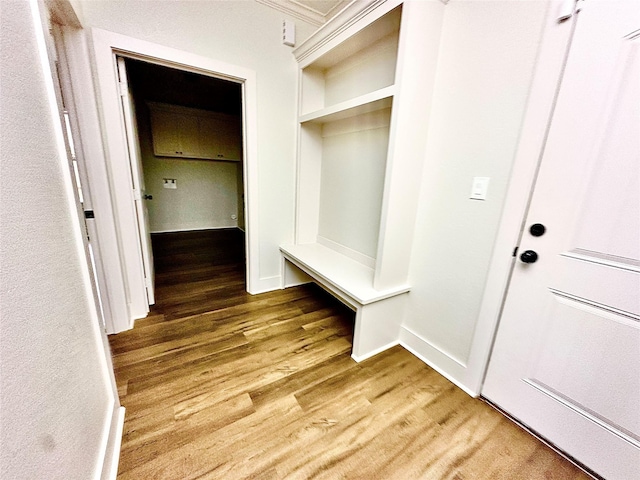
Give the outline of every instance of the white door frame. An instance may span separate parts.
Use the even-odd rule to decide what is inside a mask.
[[[256,75],[253,70],[229,64],[198,55],[126,36],[98,29],[91,29],[91,35],[97,80],[97,95],[101,108],[101,117],[105,144],[107,173],[109,180],[121,262],[123,266],[129,314],[127,318],[113,318],[113,333],[133,328],[134,319],[146,317],[149,308],[144,287],[142,260],[137,230],[128,153],[122,115],[117,76],[116,55],[238,82],[243,85],[244,171],[247,289],[251,293],[258,291],[258,233],[257,116],[257,100]]]
[[[118,319],[128,318],[127,296],[125,288],[123,266],[120,260],[115,224],[115,219],[107,173],[107,166],[103,160],[105,157],[91,70],[88,62],[89,54],[86,35],[79,22],[68,19],[71,15],[68,9],[60,10],[65,4],[58,2],[47,2],[48,7],[57,13],[56,17],[60,24],[65,60],[69,70],[69,82],[72,93],[72,104],[79,129],[78,133],[82,143],[77,147],[81,154],[77,158],[84,168],[90,188],[92,209],[95,213],[95,221],[89,225],[94,255],[106,330],[108,334],[114,331],[114,322]]]

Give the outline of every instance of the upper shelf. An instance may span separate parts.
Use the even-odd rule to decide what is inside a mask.
[[[300,123],[326,123],[380,110],[391,107],[395,88],[394,86],[389,86],[373,92],[365,94],[355,98],[300,116],[299,119]]]
[[[371,23],[366,25],[352,37],[331,48],[327,45],[322,54],[305,66],[301,66],[300,110],[301,122],[306,122],[344,110],[378,101],[385,96],[390,97],[394,94],[384,90],[395,85],[399,39],[400,8],[396,8]],[[358,111],[330,118],[334,120],[358,114]],[[373,106],[374,110],[389,107],[391,99],[386,104]],[[382,97],[377,95],[379,90],[383,91]],[[366,107],[359,112],[367,112]]]
[[[329,68],[383,37],[399,30],[401,17],[401,0],[391,0],[383,3],[378,0],[361,0],[352,3],[339,14],[326,24],[294,50],[294,54],[300,65],[303,68],[311,64],[319,68]],[[359,20],[365,15],[378,18],[372,23],[376,26],[370,29],[371,24],[364,27],[359,26]]]

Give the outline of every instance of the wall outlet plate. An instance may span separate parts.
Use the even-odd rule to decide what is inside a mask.
[[[164,178],[163,181],[163,187],[167,189],[177,189],[177,181],[176,179],[172,179]]]

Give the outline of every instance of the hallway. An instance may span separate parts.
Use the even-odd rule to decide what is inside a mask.
[[[367,479],[585,479],[589,477],[480,400],[473,399],[401,347],[396,347],[359,364],[350,359],[353,314],[316,286],[310,285],[253,296],[245,293],[242,240],[237,230],[205,233],[160,234],[154,237],[157,303],[148,317],[137,321],[134,329],[110,338],[121,403],[127,408],[118,479],[362,478]]]

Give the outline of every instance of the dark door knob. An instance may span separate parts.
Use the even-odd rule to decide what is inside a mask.
[[[535,263],[538,259],[538,255],[535,251],[531,250],[525,250],[520,256],[521,261],[525,263]]]
[[[531,235],[537,237],[542,236],[546,232],[546,228],[543,224],[537,223],[532,225],[531,225],[529,230]]]
[[[146,194],[142,197],[146,200],[152,200],[153,198],[153,196],[149,194]]]

